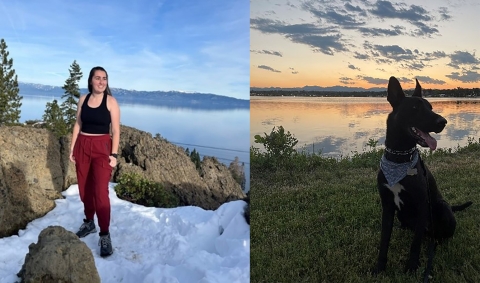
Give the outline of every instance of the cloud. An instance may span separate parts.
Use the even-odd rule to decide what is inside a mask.
[[[281,73],[281,71],[273,69],[274,68],[264,65],[259,65],[258,68],[263,69],[274,72],[279,73]]]
[[[382,19],[388,18],[395,19],[399,19],[408,22],[418,28],[411,33],[412,36],[430,36],[439,32],[435,25],[433,26],[429,26],[424,22],[430,22],[434,20],[434,17],[426,10],[422,6],[412,5],[408,6],[404,3],[395,3],[396,7],[389,1],[378,1],[372,6],[374,8],[367,10],[372,14]],[[448,10],[449,9],[445,8],[440,11],[441,17],[448,17]]]
[[[375,45],[367,41],[362,45],[366,51],[366,54],[362,54],[358,52],[355,53],[354,58],[361,59],[371,59],[380,64],[387,64],[398,63],[400,67],[407,69],[419,71],[430,65],[428,62],[449,56],[443,51],[424,52],[417,49],[412,50],[407,48],[404,48],[398,45]]]
[[[465,71],[461,74],[458,72],[453,72],[449,75],[447,75],[445,76],[453,80],[459,81],[465,83],[469,83],[480,82],[480,75],[478,72],[470,71]]]
[[[391,25],[392,29],[378,28],[372,28],[362,27],[358,28],[358,31],[367,37],[369,36],[373,37],[384,36],[396,36],[403,35],[405,34],[404,29],[405,31],[405,28],[401,26],[392,26]]]
[[[345,13],[346,14],[341,14],[334,10],[323,11],[311,8],[310,7],[310,12],[323,22],[330,24],[335,24],[348,29],[356,28],[365,24],[365,21],[362,21],[351,14]]]
[[[264,33],[274,33],[286,35],[297,34],[323,34],[331,32],[337,30],[331,28],[319,27],[314,24],[288,24],[282,21],[266,19],[267,18],[258,18],[250,20],[250,24],[251,28],[256,29]]]
[[[363,80],[371,84],[378,85],[385,85],[385,87],[388,83],[388,79],[379,78],[375,78],[367,76],[358,76],[358,78]]]
[[[412,22],[412,24],[419,28],[413,31],[413,36],[430,36],[435,33],[439,33],[439,31],[438,29],[434,27],[430,27],[425,24],[421,22]]]
[[[448,8],[444,7],[440,7],[439,10],[440,16],[440,20],[448,20],[452,17],[449,15]]]
[[[447,65],[452,67],[456,69],[460,69],[460,65],[475,65],[480,63],[480,60],[475,57],[475,53],[472,54],[467,51],[455,51],[455,52],[449,55],[451,62]]]
[[[323,53],[327,55],[334,55],[334,51],[340,52],[341,51],[347,51],[346,47],[341,41],[341,34],[335,35],[331,35],[323,36],[319,35],[299,34],[295,34],[287,36],[294,42],[306,44],[312,48],[314,52],[319,52]]]
[[[290,69],[292,74],[297,74],[300,73],[293,68],[294,67],[289,67],[289,69]]]
[[[355,53],[354,58],[358,59],[365,60],[369,59],[371,57],[367,54],[362,54],[356,51],[355,50],[354,55]]]
[[[346,77],[340,77],[339,79],[340,83],[350,85],[355,84],[355,83],[352,78]]]
[[[262,54],[271,55],[282,57],[283,56],[281,52],[276,51],[262,50],[251,50],[250,52],[258,54]]]
[[[333,55],[334,52],[347,51],[347,49],[342,41],[342,36],[335,28],[323,27],[319,27],[313,24],[294,24],[290,25],[280,21],[277,21],[261,18],[251,19],[251,28],[258,30],[263,33],[281,34],[293,42],[307,45],[311,47],[314,52],[320,52],[329,55]]]
[[[378,1],[372,6],[375,8],[368,10],[372,14],[382,18],[395,18],[414,22],[421,21],[429,21],[433,18],[427,14],[429,13],[423,8],[419,6],[415,5],[411,5],[408,9],[400,7],[398,8],[394,7],[392,3],[388,1]]]
[[[435,84],[442,85],[446,83],[445,81],[437,79],[432,78],[428,76],[416,76],[416,79],[418,79],[420,83],[424,83]]]
[[[347,10],[351,12],[357,12],[361,13],[365,11],[360,7],[358,6],[354,6],[347,2],[344,6],[346,9]]]
[[[435,51],[433,52],[427,52],[422,55],[424,55],[422,59],[427,61],[434,60],[442,58],[447,57],[447,54],[443,51]]]
[[[352,64],[349,63],[348,68],[353,69],[351,70],[356,70],[360,71],[360,68],[356,67]]]
[[[397,45],[373,45],[373,50],[378,51],[380,55],[398,62],[400,61],[407,60],[411,60],[415,59],[415,55],[413,53],[410,49],[404,49]]]

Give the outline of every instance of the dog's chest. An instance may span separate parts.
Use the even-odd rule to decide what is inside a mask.
[[[398,209],[399,210],[401,210],[401,205],[403,205],[403,202],[400,197],[400,193],[405,189],[400,183],[397,183],[392,186],[390,186],[387,184],[384,185],[393,193],[394,198],[394,202]]]

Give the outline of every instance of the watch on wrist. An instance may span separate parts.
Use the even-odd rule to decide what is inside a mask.
[[[118,155],[117,153],[112,153],[109,155],[117,159]]]

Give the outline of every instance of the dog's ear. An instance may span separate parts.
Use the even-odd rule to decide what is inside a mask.
[[[405,95],[401,87],[399,82],[396,78],[392,76],[389,80],[387,92],[387,100],[391,105],[394,108],[400,103],[403,98],[405,98]]]
[[[416,87],[412,96],[418,97],[422,97],[422,90],[420,85],[417,79],[416,80]]]

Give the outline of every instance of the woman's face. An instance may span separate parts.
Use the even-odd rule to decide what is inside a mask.
[[[106,88],[108,81],[107,77],[106,72],[100,70],[96,70],[93,75],[91,83],[92,87],[92,92],[99,94],[104,92]]]

